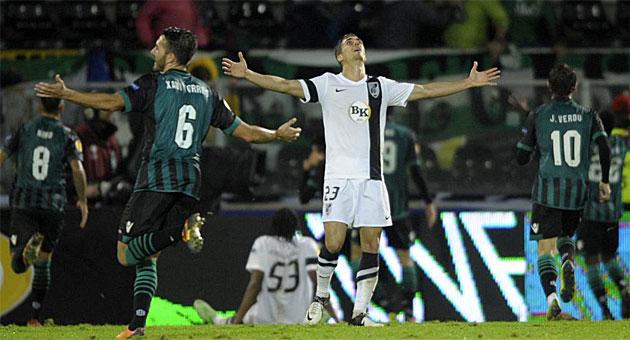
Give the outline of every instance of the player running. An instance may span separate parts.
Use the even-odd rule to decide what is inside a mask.
[[[157,289],[157,257],[161,250],[183,240],[193,252],[200,252],[203,242],[200,230],[204,223],[203,217],[198,213],[191,214],[199,197],[201,171],[199,162],[203,141],[211,126],[220,129],[226,134],[234,136],[247,142],[259,143],[296,140],[301,130],[290,126],[296,121],[292,118],[275,131],[247,124],[236,117],[214,89],[188,73],[186,67],[198,47],[194,33],[184,29],[171,27],[164,30],[151,51],[154,61],[153,72],[141,77],[116,94],[79,92],[66,87],[58,75],[54,84],[38,83],[36,87],[37,96],[62,98],[87,107],[110,110],[122,110],[142,115],[146,125],[142,159],[133,192],[124,210],[119,227],[119,240],[117,246],[118,260],[123,266],[136,266],[136,277],[134,285],[134,316],[128,328],[118,335],[119,340],[143,334],[151,300]]]
[[[381,229],[392,224],[387,193],[382,174],[382,148],[387,106],[406,106],[407,102],[450,95],[474,87],[494,85],[501,72],[495,68],[479,72],[475,61],[468,78],[459,81],[431,83],[425,85],[397,82],[384,77],[368,76],[365,69],[366,53],[362,40],[354,34],[347,34],[340,39],[334,49],[335,58],[342,67],[342,72],[338,74],[327,73],[311,79],[289,80],[276,76],[259,74],[249,69],[241,52],[237,63],[224,57],[222,65],[225,74],[238,78],[244,78],[262,88],[291,95],[300,99],[305,103],[321,103],[326,145],[326,164],[323,197],[323,213],[325,233],[325,243],[320,252],[318,260],[316,297],[307,311],[304,321],[309,324],[317,324],[322,318],[322,311],[329,299],[329,286],[348,227],[359,228],[362,252],[360,267],[356,277],[357,292],[350,324],[361,326],[379,326],[367,317],[367,308],[377,282],[379,264],[378,251]]]
[[[418,285],[416,267],[409,254],[409,248],[414,240],[414,231],[411,227],[409,208],[409,192],[408,187],[409,173],[416,186],[420,199],[425,202],[425,217],[429,228],[433,227],[437,218],[437,213],[420,167],[420,146],[417,142],[415,134],[408,128],[389,120],[386,124],[383,151],[383,173],[388,192],[391,207],[392,227],[384,229],[390,245],[395,248],[402,266],[402,283],[401,287],[402,297],[401,305],[408,320],[413,317],[412,311],[413,299],[418,289]]]
[[[538,169],[532,192],[533,207],[530,239],[538,241],[538,270],[548,306],[547,319],[552,320],[557,319],[561,313],[556,291],[557,270],[554,258],[557,249],[560,253],[562,261],[562,274],[561,297],[566,303],[573,298],[575,286],[574,269],[574,258],[575,246],[572,238],[578,226],[587,197],[589,159],[591,147],[596,144],[599,152],[602,175],[598,184],[599,200],[606,201],[610,198],[609,174],[610,162],[610,147],[600,120],[594,111],[577,104],[571,97],[577,86],[576,73],[568,65],[556,65],[550,72],[548,82],[552,97],[551,102],[541,106],[529,115],[523,129],[524,135],[517,145],[517,161],[521,166],[529,163],[533,151],[538,159]]]
[[[64,106],[60,99],[50,98],[41,98],[39,105],[41,115],[30,122],[21,126],[14,132],[8,136],[5,143],[0,150],[0,166],[11,156],[16,155],[16,177],[11,194],[10,250],[12,255],[12,268],[15,273],[24,273],[31,264],[34,269],[32,288],[32,313],[27,325],[34,326],[41,326],[39,319],[44,299],[50,284],[50,267],[52,254],[64,225],[64,210],[66,203],[66,167],[70,165],[74,185],[77,195],[77,205],[81,212],[80,228],[85,228],[88,216],[88,208],[85,190],[87,185],[85,172],[82,163],[82,146],[78,136],[61,122],[61,118]]]
[[[588,282],[602,309],[604,319],[614,319],[607,304],[606,290],[603,284],[599,270],[600,262],[603,263],[608,272],[609,276],[619,291],[622,299],[622,318],[630,318],[630,293],[616,254],[619,244],[619,220],[623,212],[623,206],[621,196],[624,160],[628,149],[623,139],[619,136],[610,134],[615,124],[615,117],[611,112],[605,111],[599,114],[605,130],[608,135],[608,139],[611,146],[611,164],[609,174],[612,196],[608,202],[600,202],[597,189],[602,177],[598,150],[593,148],[588,176],[589,182],[589,193],[584,212],[584,218],[578,232],[578,248],[584,251],[586,256]]]

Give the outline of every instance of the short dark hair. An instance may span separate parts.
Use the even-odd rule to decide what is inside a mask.
[[[615,115],[611,112],[607,110],[603,110],[598,114],[604,128],[604,131],[609,135],[610,135],[616,123],[616,119]]]
[[[61,104],[62,100],[59,98],[53,98],[41,97],[40,100],[42,104],[43,108],[46,113],[58,114],[60,111]]]
[[[195,35],[189,30],[177,27],[168,27],[162,32],[167,41],[168,45],[168,51],[174,53],[178,63],[181,65],[186,65],[195,53],[197,49],[197,40]]]
[[[560,96],[566,96],[570,95],[572,91],[575,87],[577,82],[577,76],[574,70],[569,66],[565,64],[558,64],[553,67],[549,74],[549,86],[551,91],[553,95]]]
[[[343,35],[337,42],[334,48],[334,52],[335,60],[337,60],[336,56],[337,57],[341,53],[343,42],[346,39],[350,37],[359,37],[355,34],[353,33],[350,33]],[[337,63],[341,64],[340,62]]]
[[[299,222],[296,213],[292,210],[288,208],[283,208],[273,213],[272,219],[271,234],[285,239],[289,241],[293,239]]]

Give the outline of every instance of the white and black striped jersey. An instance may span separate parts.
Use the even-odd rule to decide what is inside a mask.
[[[310,237],[295,236],[291,242],[279,237],[265,235],[257,238],[253,245],[245,268],[250,272],[257,270],[264,272],[263,286],[257,297],[256,303],[248,312],[244,320],[246,323],[263,324],[293,324],[302,322],[313,296],[313,285],[308,275],[308,271],[315,271],[317,267],[318,248],[316,242]]]
[[[325,179],[371,179],[382,180],[382,149],[387,107],[392,106],[406,106],[407,100],[413,89],[414,85],[409,83],[400,83],[384,77],[368,77],[356,82],[346,78],[341,74],[326,73],[315,78],[300,80],[304,94],[303,102],[320,103],[322,108],[323,119],[326,147],[326,160]]]

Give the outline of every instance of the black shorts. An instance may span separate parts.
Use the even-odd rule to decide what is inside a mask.
[[[619,244],[619,227],[618,223],[610,222],[599,222],[584,220],[578,230],[578,250],[584,251],[587,256],[594,256],[600,254],[609,257],[615,257]]]
[[[384,228],[385,233],[388,240],[389,245],[398,250],[401,249],[408,250],[412,242],[410,237],[411,227],[411,223],[409,218],[402,218],[404,219],[393,220],[392,226]]]
[[[197,201],[190,196],[180,193],[174,193],[147,191],[133,192],[124,209],[119,226],[118,235],[119,242],[127,243],[132,239],[148,232],[161,230],[170,227],[183,226],[184,220],[196,209]]]
[[[41,247],[41,251],[48,253],[52,252],[58,241],[60,233],[64,225],[64,212],[60,211],[44,209],[19,209],[13,208],[11,212],[10,237],[10,249],[12,253],[17,249],[21,251],[35,232],[38,232],[44,236],[44,239]]]
[[[565,236],[572,237],[580,224],[582,214],[582,210],[566,210],[547,207],[534,203],[533,205],[531,229],[530,230],[530,239],[533,240],[548,239]]]

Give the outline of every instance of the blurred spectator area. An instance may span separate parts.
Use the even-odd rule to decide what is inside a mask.
[[[474,50],[444,49],[443,34],[447,26],[466,18],[464,1],[275,1],[193,1],[198,22],[208,33],[208,42],[191,65],[201,68],[194,72],[212,83],[237,114],[250,123],[272,128],[295,116],[303,130],[302,137],[294,143],[246,146],[217,132],[207,139],[208,148],[227,148],[232,151],[206,153],[204,159],[236,160],[245,183],[232,183],[226,188],[211,186],[211,193],[228,190],[238,199],[275,199],[296,193],[301,173],[301,164],[321,126],[321,111],[319,105],[302,104],[292,97],[261,90],[244,81],[239,81],[220,75],[221,57],[236,58],[236,50],[243,50],[251,69],[292,79],[309,78],[328,72],[340,72],[331,50],[339,36],[347,32],[357,33],[365,42],[368,56],[367,71],[401,81],[425,82],[458,79],[468,74],[473,60],[479,60],[481,69],[491,65],[482,46]],[[532,108],[548,99],[545,70],[556,61],[568,63],[577,69],[580,81],[576,98],[580,103],[598,110],[609,108],[613,97],[630,88],[630,1],[563,1],[508,0],[500,2],[510,16],[510,29],[507,34],[508,46],[498,60],[504,74],[500,86],[438,99],[410,103],[405,109],[395,108],[394,118],[417,132],[422,148],[423,164],[431,191],[462,195],[529,195],[532,169],[515,166],[513,152],[525,114],[507,102],[513,96],[523,100]],[[152,62],[137,33],[137,21],[147,1],[4,1],[0,2],[0,30],[2,102],[0,138],[5,137],[21,120],[36,116],[36,101],[32,93],[32,82],[50,79],[54,73],[62,73],[67,84],[79,89],[112,91],[124,87],[141,74],[150,71]],[[133,123],[124,115],[115,114],[114,121],[124,156],[134,154]],[[82,109],[68,103],[63,122],[74,128],[85,122]],[[8,166],[0,172],[1,193],[8,192],[13,174]],[[541,31],[524,28],[527,23]]]
[[[143,48],[143,41],[152,37],[151,29],[158,31],[165,25],[178,24],[187,26],[200,35],[200,47],[208,49],[292,48],[331,48],[340,36],[349,32],[357,33],[371,48],[445,47],[442,37],[447,28],[464,22],[474,14],[465,11],[485,7],[470,5],[488,3],[481,0],[435,1],[319,1],[297,0],[235,1],[175,0],[155,0],[22,1],[4,0],[0,2],[0,20],[2,24],[1,48],[68,48],[87,47],[97,44],[129,48]],[[515,24],[539,23],[550,35],[536,37],[551,47],[559,39],[571,46],[629,46],[630,37],[628,0],[593,0],[552,2],[525,0],[492,1],[500,8],[504,7],[514,18],[509,20]],[[508,37],[524,40],[519,26],[508,32]],[[495,34],[493,27],[489,26],[484,34]]]

